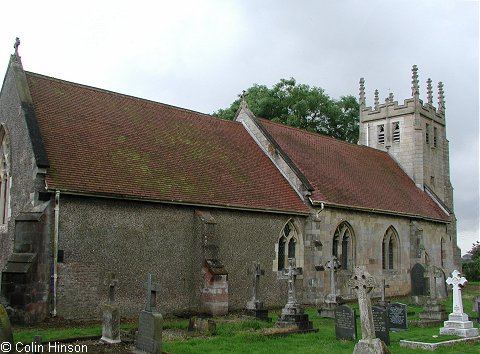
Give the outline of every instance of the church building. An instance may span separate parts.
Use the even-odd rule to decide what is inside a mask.
[[[244,308],[251,295],[251,280],[247,272],[256,260],[266,272],[260,280],[259,296],[268,308],[282,307],[287,299],[286,282],[280,278],[290,258],[295,258],[296,266],[303,268],[296,285],[304,304],[321,307],[327,295],[332,291],[326,265],[335,256],[338,293],[344,299],[354,298],[346,284],[355,266],[365,266],[380,284],[384,279],[389,285],[386,295],[426,295],[430,289],[422,274],[431,265],[447,274],[460,265],[460,252],[457,246],[452,186],[450,182],[443,85],[438,84],[438,105],[434,108],[431,80],[427,85],[427,103],[420,100],[417,68],[413,66],[412,97],[400,104],[391,96],[380,104],[376,91],[374,107],[366,107],[364,80],[360,81],[360,136],[358,145],[279,124],[255,116],[243,101],[234,121],[221,120],[206,114],[25,71],[17,51],[11,58],[0,94],[0,238],[1,302],[7,306],[14,322],[34,323],[51,316],[80,319],[99,318],[101,305],[107,297],[106,274],[114,272],[119,283],[115,296],[123,317],[135,317],[145,305],[144,284],[148,273],[160,284],[156,301],[162,314],[208,313],[218,315]]]

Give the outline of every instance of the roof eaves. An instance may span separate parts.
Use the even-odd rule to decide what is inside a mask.
[[[321,205],[324,207],[328,207],[346,209],[377,213],[382,214],[392,215],[406,217],[410,217],[418,219],[422,219],[427,221],[431,221],[445,223],[450,223],[450,221],[445,219],[429,217],[424,215],[409,213],[399,212],[397,211],[380,209],[363,207],[332,203],[324,201],[319,201],[313,200],[309,198],[312,205]]]

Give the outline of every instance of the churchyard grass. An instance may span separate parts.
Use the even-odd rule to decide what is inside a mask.
[[[279,310],[270,312],[273,322],[269,323],[246,319],[235,315],[215,319],[217,323],[217,334],[209,337],[201,336],[188,338],[164,335],[170,330],[186,330],[188,326],[188,320],[182,319],[166,319],[163,326],[164,330],[163,350],[172,353],[270,353],[274,352],[283,353],[352,353],[355,343],[348,341],[338,341],[335,337],[334,319],[319,318],[315,309],[307,309],[310,319],[320,332],[286,336],[264,336],[265,328],[271,328],[279,316]],[[35,335],[41,335],[43,342],[68,338],[101,336],[101,325],[90,325],[65,328],[28,328],[14,327],[14,340],[25,343],[31,341]],[[460,338],[455,336],[439,336],[439,327],[422,328],[410,325],[406,331],[390,332],[391,345],[389,346],[391,353],[400,354],[425,353],[423,350],[400,347],[399,341],[403,339],[412,341],[435,342]],[[471,318],[478,315],[472,311],[472,298],[480,293],[480,282],[470,282],[463,291],[464,310]],[[480,343],[471,344],[458,344],[453,347],[438,348],[435,352],[441,354],[480,353]],[[415,312],[415,315],[409,315],[408,319],[414,319],[421,310],[421,306],[414,306],[408,305],[408,312]],[[121,325],[122,330],[134,330],[136,326],[136,320]],[[443,301],[449,314],[452,309],[451,291],[447,300]],[[408,298],[398,298],[394,300],[409,304]],[[358,336],[361,337],[360,324],[357,320]],[[358,305],[352,303],[352,307],[358,309]]]

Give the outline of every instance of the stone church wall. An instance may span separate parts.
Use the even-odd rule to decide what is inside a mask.
[[[122,316],[136,316],[145,305],[145,291],[143,287],[147,273],[152,273],[155,280],[160,283],[160,290],[157,294],[157,306],[162,313],[198,311],[202,279],[202,240],[194,207],[63,195],[60,199],[59,249],[64,251],[64,262],[59,264],[58,293],[58,315],[68,318],[95,318],[100,316],[100,305],[106,298],[106,290],[103,284],[103,279],[106,272],[114,271],[118,279],[116,298],[122,310]],[[253,261],[260,260],[266,274],[261,278],[260,295],[267,306],[282,306],[286,300],[286,284],[277,280],[277,273],[272,271],[271,263],[275,255],[274,245],[284,225],[290,217],[286,215],[202,208],[214,217],[215,243],[218,247],[218,256],[228,272],[229,310],[242,309],[251,296],[251,277],[246,273]]]
[[[318,213],[318,218],[310,219],[307,223],[307,229],[312,230],[306,233],[305,268],[309,271],[305,274],[304,283],[306,295],[306,302],[317,304],[323,300],[323,296],[329,293],[330,289],[329,271],[314,271],[314,267],[325,263],[332,254],[333,239],[336,228],[343,222],[348,222],[354,232],[354,257],[353,264],[357,266],[366,266],[368,271],[376,278],[380,285],[383,278],[390,287],[386,291],[386,296],[405,295],[410,292],[410,268],[417,262],[424,262],[425,258],[420,257],[416,260],[411,258],[411,224],[413,220],[407,217],[387,215],[336,208],[326,208]],[[416,221],[423,234],[422,247],[428,252],[431,264],[440,265],[440,237],[448,238],[445,224],[426,221]],[[390,226],[394,227],[398,235],[400,243],[398,249],[399,262],[393,270],[382,268],[382,243],[384,235]],[[337,271],[338,289],[344,298],[349,298],[353,296],[346,283],[353,272],[341,269]],[[374,296],[380,296],[380,287],[374,291]],[[451,255],[446,255],[446,259],[451,259]]]

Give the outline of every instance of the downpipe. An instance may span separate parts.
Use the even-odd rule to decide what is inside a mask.
[[[60,195],[60,191],[57,190],[55,193],[54,221],[54,229],[53,252],[53,273],[52,277],[53,281],[52,292],[52,302],[53,308],[51,312],[52,317],[56,317],[57,313],[57,285],[58,271],[57,267],[58,253],[59,227],[59,213]]]

